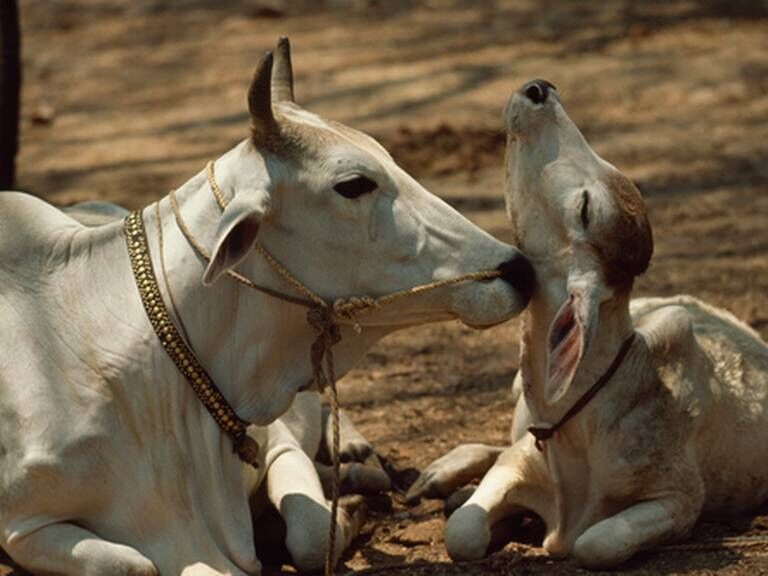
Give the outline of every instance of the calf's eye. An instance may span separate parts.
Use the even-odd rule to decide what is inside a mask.
[[[587,190],[583,190],[582,197],[581,207],[580,212],[580,217],[583,228],[586,229],[589,224],[589,196]]]
[[[349,179],[338,183],[333,187],[335,191],[344,197],[349,199],[353,199],[374,191],[378,186],[376,182],[367,177],[362,175],[359,175]]]

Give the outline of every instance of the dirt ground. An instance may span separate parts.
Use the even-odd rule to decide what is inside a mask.
[[[61,204],[98,198],[133,206],[145,205],[178,185],[247,134],[244,92],[259,55],[281,34],[289,34],[293,43],[297,98],[305,108],[374,134],[415,177],[494,235],[509,240],[501,193],[503,146],[500,112],[510,91],[531,78],[544,77],[556,85],[569,112],[598,152],[635,180],[647,198],[656,241],[653,265],[636,286],[639,295],[692,294],[729,309],[768,338],[768,20],[724,16],[696,1],[663,2],[532,0],[474,2],[455,0],[216,1],[212,0],[22,0],[24,85],[19,187]],[[340,385],[342,402],[386,462],[401,491],[413,481],[419,469],[458,444],[470,441],[505,444],[511,420],[509,388],[517,366],[519,323],[513,322],[478,333],[457,324],[435,325],[396,334],[381,342]],[[541,529],[532,520],[513,543],[481,563],[451,565],[442,542],[443,503],[429,500],[408,508],[399,492],[371,501],[371,519],[344,559],[345,568],[383,574],[579,574],[574,563],[549,559],[540,548]],[[732,536],[768,537],[768,508],[763,513],[726,524],[700,524],[684,545],[643,555],[622,568],[621,574],[768,575],[768,543],[743,541],[739,547],[728,544]],[[23,574],[9,565],[1,574]]]

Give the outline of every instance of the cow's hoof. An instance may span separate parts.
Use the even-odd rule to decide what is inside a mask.
[[[342,442],[339,454],[341,462],[363,462],[374,453],[374,448],[366,439],[361,436],[358,436]]]
[[[368,508],[364,497],[359,495],[351,495],[340,498],[339,505],[340,510],[345,516],[346,521],[342,521],[345,530],[347,530],[348,542],[355,538],[367,519],[368,515]]]
[[[389,477],[383,469],[373,467],[355,462],[343,465],[342,471],[341,488],[342,494],[361,494],[372,495],[391,490],[391,482]]]

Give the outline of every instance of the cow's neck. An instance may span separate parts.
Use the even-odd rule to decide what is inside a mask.
[[[265,426],[287,410],[294,393],[311,379],[310,348],[315,337],[306,320],[306,309],[253,290],[224,275],[210,287],[203,287],[201,280],[206,263],[198,256],[180,230],[168,197],[160,203],[166,269],[172,294],[192,348],[225,397],[242,419]],[[184,220],[198,242],[210,251],[221,215],[204,173],[200,173],[179,189],[176,194]],[[347,327],[342,327],[343,341],[335,350],[337,375],[341,377],[383,334],[377,330],[366,330],[360,337]],[[151,206],[143,210],[154,266],[162,292],[169,308],[170,302],[162,277],[155,207]],[[267,264],[259,259],[255,268],[255,281],[291,294],[291,288],[283,284]],[[227,179],[229,154],[216,162],[221,187],[226,190]]]
[[[565,413],[607,370],[619,351],[625,340],[633,330],[629,309],[629,295],[618,296],[601,304],[597,329],[575,375],[573,382],[562,398],[550,405],[546,402],[544,393],[546,381],[548,350],[548,334],[549,328],[562,302],[547,295],[543,289],[534,294],[524,317],[523,345],[521,352],[521,367],[527,402],[535,420],[552,424],[558,421]]]

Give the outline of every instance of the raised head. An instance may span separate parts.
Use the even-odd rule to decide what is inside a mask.
[[[472,224],[403,171],[381,145],[363,133],[306,111],[295,104],[289,42],[282,38],[274,53],[267,53],[256,70],[247,98],[251,121],[251,137],[215,163],[220,188],[231,199],[213,243],[213,258],[205,273],[204,282],[213,284],[225,270],[238,266],[241,271],[259,276],[260,257],[251,250],[256,239],[313,291],[328,300],[352,296],[377,296],[478,270],[501,269],[503,278],[452,287],[407,299],[358,318],[360,324],[395,327],[455,318],[474,326],[489,326],[505,320],[524,309],[532,288],[532,269],[517,249],[496,240]]]
[[[505,122],[508,136],[505,189],[508,211],[518,245],[532,260],[538,274],[534,300],[539,316],[547,319],[546,345],[547,349],[545,399],[550,403],[556,402],[568,389],[595,335],[602,314],[626,313],[629,293],[635,278],[647,269],[653,250],[652,234],[642,196],[632,181],[595,153],[562,107],[558,93],[551,83],[536,79],[513,93],[505,109]]]

